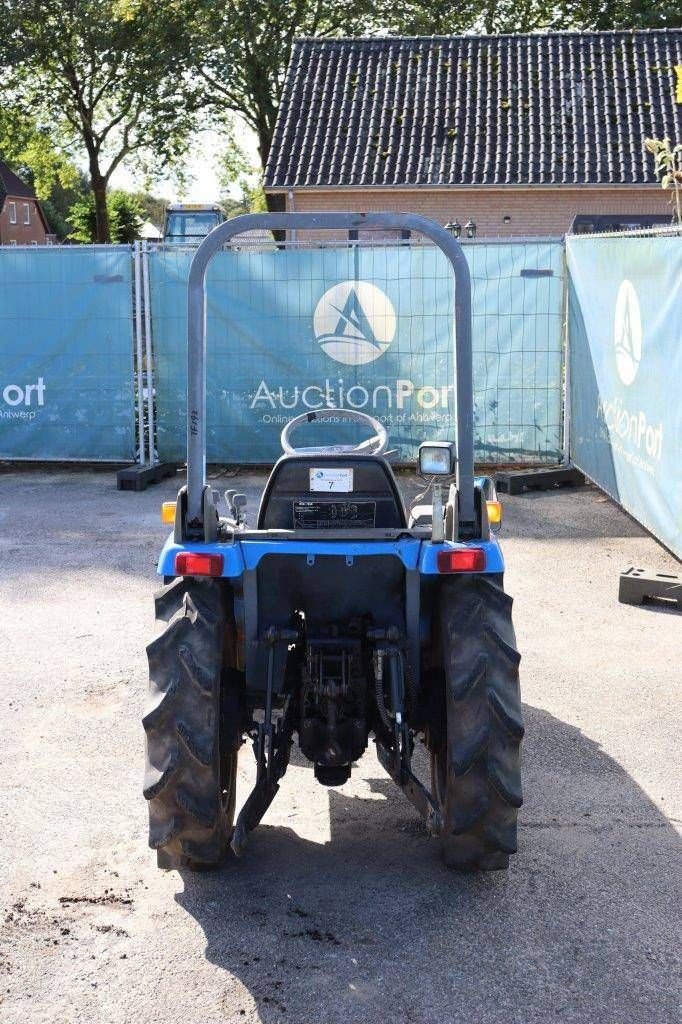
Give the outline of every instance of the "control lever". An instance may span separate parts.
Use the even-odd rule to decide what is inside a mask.
[[[232,504],[232,508],[235,520],[238,525],[245,521],[245,516],[243,512],[247,504],[247,496],[242,493],[238,493],[233,496]]]
[[[243,512],[247,504],[247,496],[232,489],[224,491],[225,500],[229,511],[236,525],[240,525],[246,521]]]

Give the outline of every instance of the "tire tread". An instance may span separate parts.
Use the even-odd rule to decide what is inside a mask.
[[[158,866],[165,868],[217,866],[228,854],[235,800],[223,800],[219,735],[223,641],[226,618],[221,582],[181,577],[159,591],[155,599],[157,615],[167,624],[163,632],[147,648],[150,676],[149,698],[143,724],[146,735],[146,764],[144,794],[149,807],[149,845],[157,851]],[[227,785],[234,789],[235,764]]]
[[[511,616],[512,600],[504,591],[501,576],[464,576],[442,581],[440,596],[440,629],[446,691],[446,750],[447,766],[441,842],[445,863],[461,870],[494,870],[507,868],[509,857],[517,848],[517,812],[522,803],[520,768],[520,743],[524,733],[518,677],[519,658]]]

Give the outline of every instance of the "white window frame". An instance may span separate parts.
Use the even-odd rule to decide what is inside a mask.
[[[30,212],[30,204],[26,202],[23,203],[24,213],[23,224],[26,226],[30,225],[31,221]]]
[[[9,223],[14,225],[17,224],[17,218],[16,201],[8,201],[8,205]]]

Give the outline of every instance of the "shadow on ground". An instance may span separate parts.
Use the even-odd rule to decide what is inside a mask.
[[[540,710],[526,706],[525,789],[519,852],[509,872],[465,876],[447,871],[440,863],[437,847],[403,797],[385,777],[370,779],[366,798],[354,798],[341,790],[329,790],[331,843],[319,844],[301,839],[291,828],[260,826],[242,860],[213,875],[184,874],[184,891],[175,898],[205,932],[207,958],[244,983],[264,1024],[288,1020],[303,1024],[394,1021],[437,1022],[464,1021],[530,1024],[541,1021],[667,1024],[678,1019],[671,960],[676,956],[671,907],[679,870],[679,836],[625,771],[577,729]]]
[[[584,487],[562,487],[551,491],[539,492],[530,491],[516,496],[499,495],[505,512],[504,525],[499,539],[504,547],[505,538],[544,539],[566,538],[580,540],[645,537],[646,531],[613,502],[595,488],[589,485]],[[619,514],[613,515],[617,508]]]

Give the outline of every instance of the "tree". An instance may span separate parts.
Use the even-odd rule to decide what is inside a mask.
[[[170,203],[171,199],[156,196],[146,192],[136,192],[132,194],[139,204],[142,211],[143,221],[149,221],[157,227],[162,230],[164,221],[166,208]]]
[[[218,161],[218,180],[223,192],[221,202],[230,217],[248,213],[263,212],[267,209],[266,197],[262,187],[262,179],[258,169],[252,163],[236,141],[233,133],[230,129],[227,138],[227,146]],[[234,195],[235,186],[239,195]]]
[[[89,191],[87,179],[67,154],[56,146],[51,133],[46,126],[41,125],[18,105],[11,102],[0,107],[0,157],[24,180],[35,189],[50,230],[60,240],[66,238],[74,228],[68,218],[68,210]]]
[[[556,28],[569,28],[585,30],[633,29],[673,27],[679,23],[679,13],[675,13],[675,4],[665,4],[658,0],[563,0],[556,9],[554,19],[549,23]]]
[[[196,0],[189,23],[189,67],[205,84],[207,101],[220,117],[227,110],[239,115],[256,134],[261,165],[265,169],[272,142],[278,107],[294,40],[298,37],[374,34],[429,35],[487,32],[491,34],[534,31],[551,28],[578,29],[655,26],[671,23],[673,16],[661,0],[559,0],[558,4],[542,0],[406,0],[398,4],[391,0],[229,0],[221,5],[212,0]],[[283,194],[266,196],[269,210],[284,209]]]
[[[42,200],[41,205],[51,230],[56,235],[58,240],[62,241],[71,236],[74,226],[70,218],[70,210],[81,201],[91,197],[87,176],[79,171],[76,183],[71,186],[65,187],[58,182],[54,184],[48,198]]]
[[[108,212],[110,221],[112,242],[123,244],[131,243],[139,239],[142,225],[144,221],[144,209],[138,198],[134,195],[123,190],[114,190],[109,193],[107,199]]]
[[[671,201],[674,210],[673,219],[678,226],[682,226],[682,143],[674,144],[667,137],[661,140],[657,138],[648,138],[644,140],[645,150],[654,157],[656,174],[661,180],[661,187],[672,192]]]
[[[44,200],[49,198],[54,187],[57,183],[64,188],[74,188],[78,182],[78,170],[66,154],[56,146],[49,130],[24,111],[19,104],[10,102],[0,105],[0,158],[10,166],[21,177],[29,178],[39,199]]]
[[[410,35],[432,35],[485,32],[492,35],[506,33],[530,32],[550,29],[597,30],[658,27],[674,24],[676,16],[672,7],[658,0],[560,0],[556,3],[540,0],[467,0],[455,4],[450,0],[408,0],[399,4],[384,1],[379,16],[379,23],[390,33]]]
[[[450,0],[409,0],[399,4],[384,2],[378,14],[378,20],[389,34],[406,35],[452,35],[475,32],[491,34],[531,31],[546,23],[552,9],[537,0],[465,0],[455,3]]]
[[[256,134],[261,165],[265,167],[271,146],[281,93],[294,39],[301,36],[360,34],[371,26],[371,0],[232,0],[219,4],[212,0],[198,0],[191,26],[191,53],[194,72],[205,83],[207,100],[217,112],[227,110],[239,115]],[[279,195],[267,195],[268,210],[283,210],[284,197]]]
[[[5,88],[25,110],[36,112],[63,146],[86,157],[96,219],[96,241],[107,242],[111,235],[105,194],[112,175],[124,160],[136,160],[141,167],[157,169],[177,164],[187,151],[189,136],[197,121],[198,101],[197,88],[176,69],[176,58],[185,38],[185,4],[168,0],[0,0],[0,21],[4,28],[6,76]]]
[[[139,239],[144,217],[144,209],[137,195],[119,189],[107,191],[107,211],[110,228],[111,242],[118,244],[129,244]],[[91,192],[77,200],[68,213],[73,228],[69,239],[83,243],[96,242],[97,224],[94,198]]]

